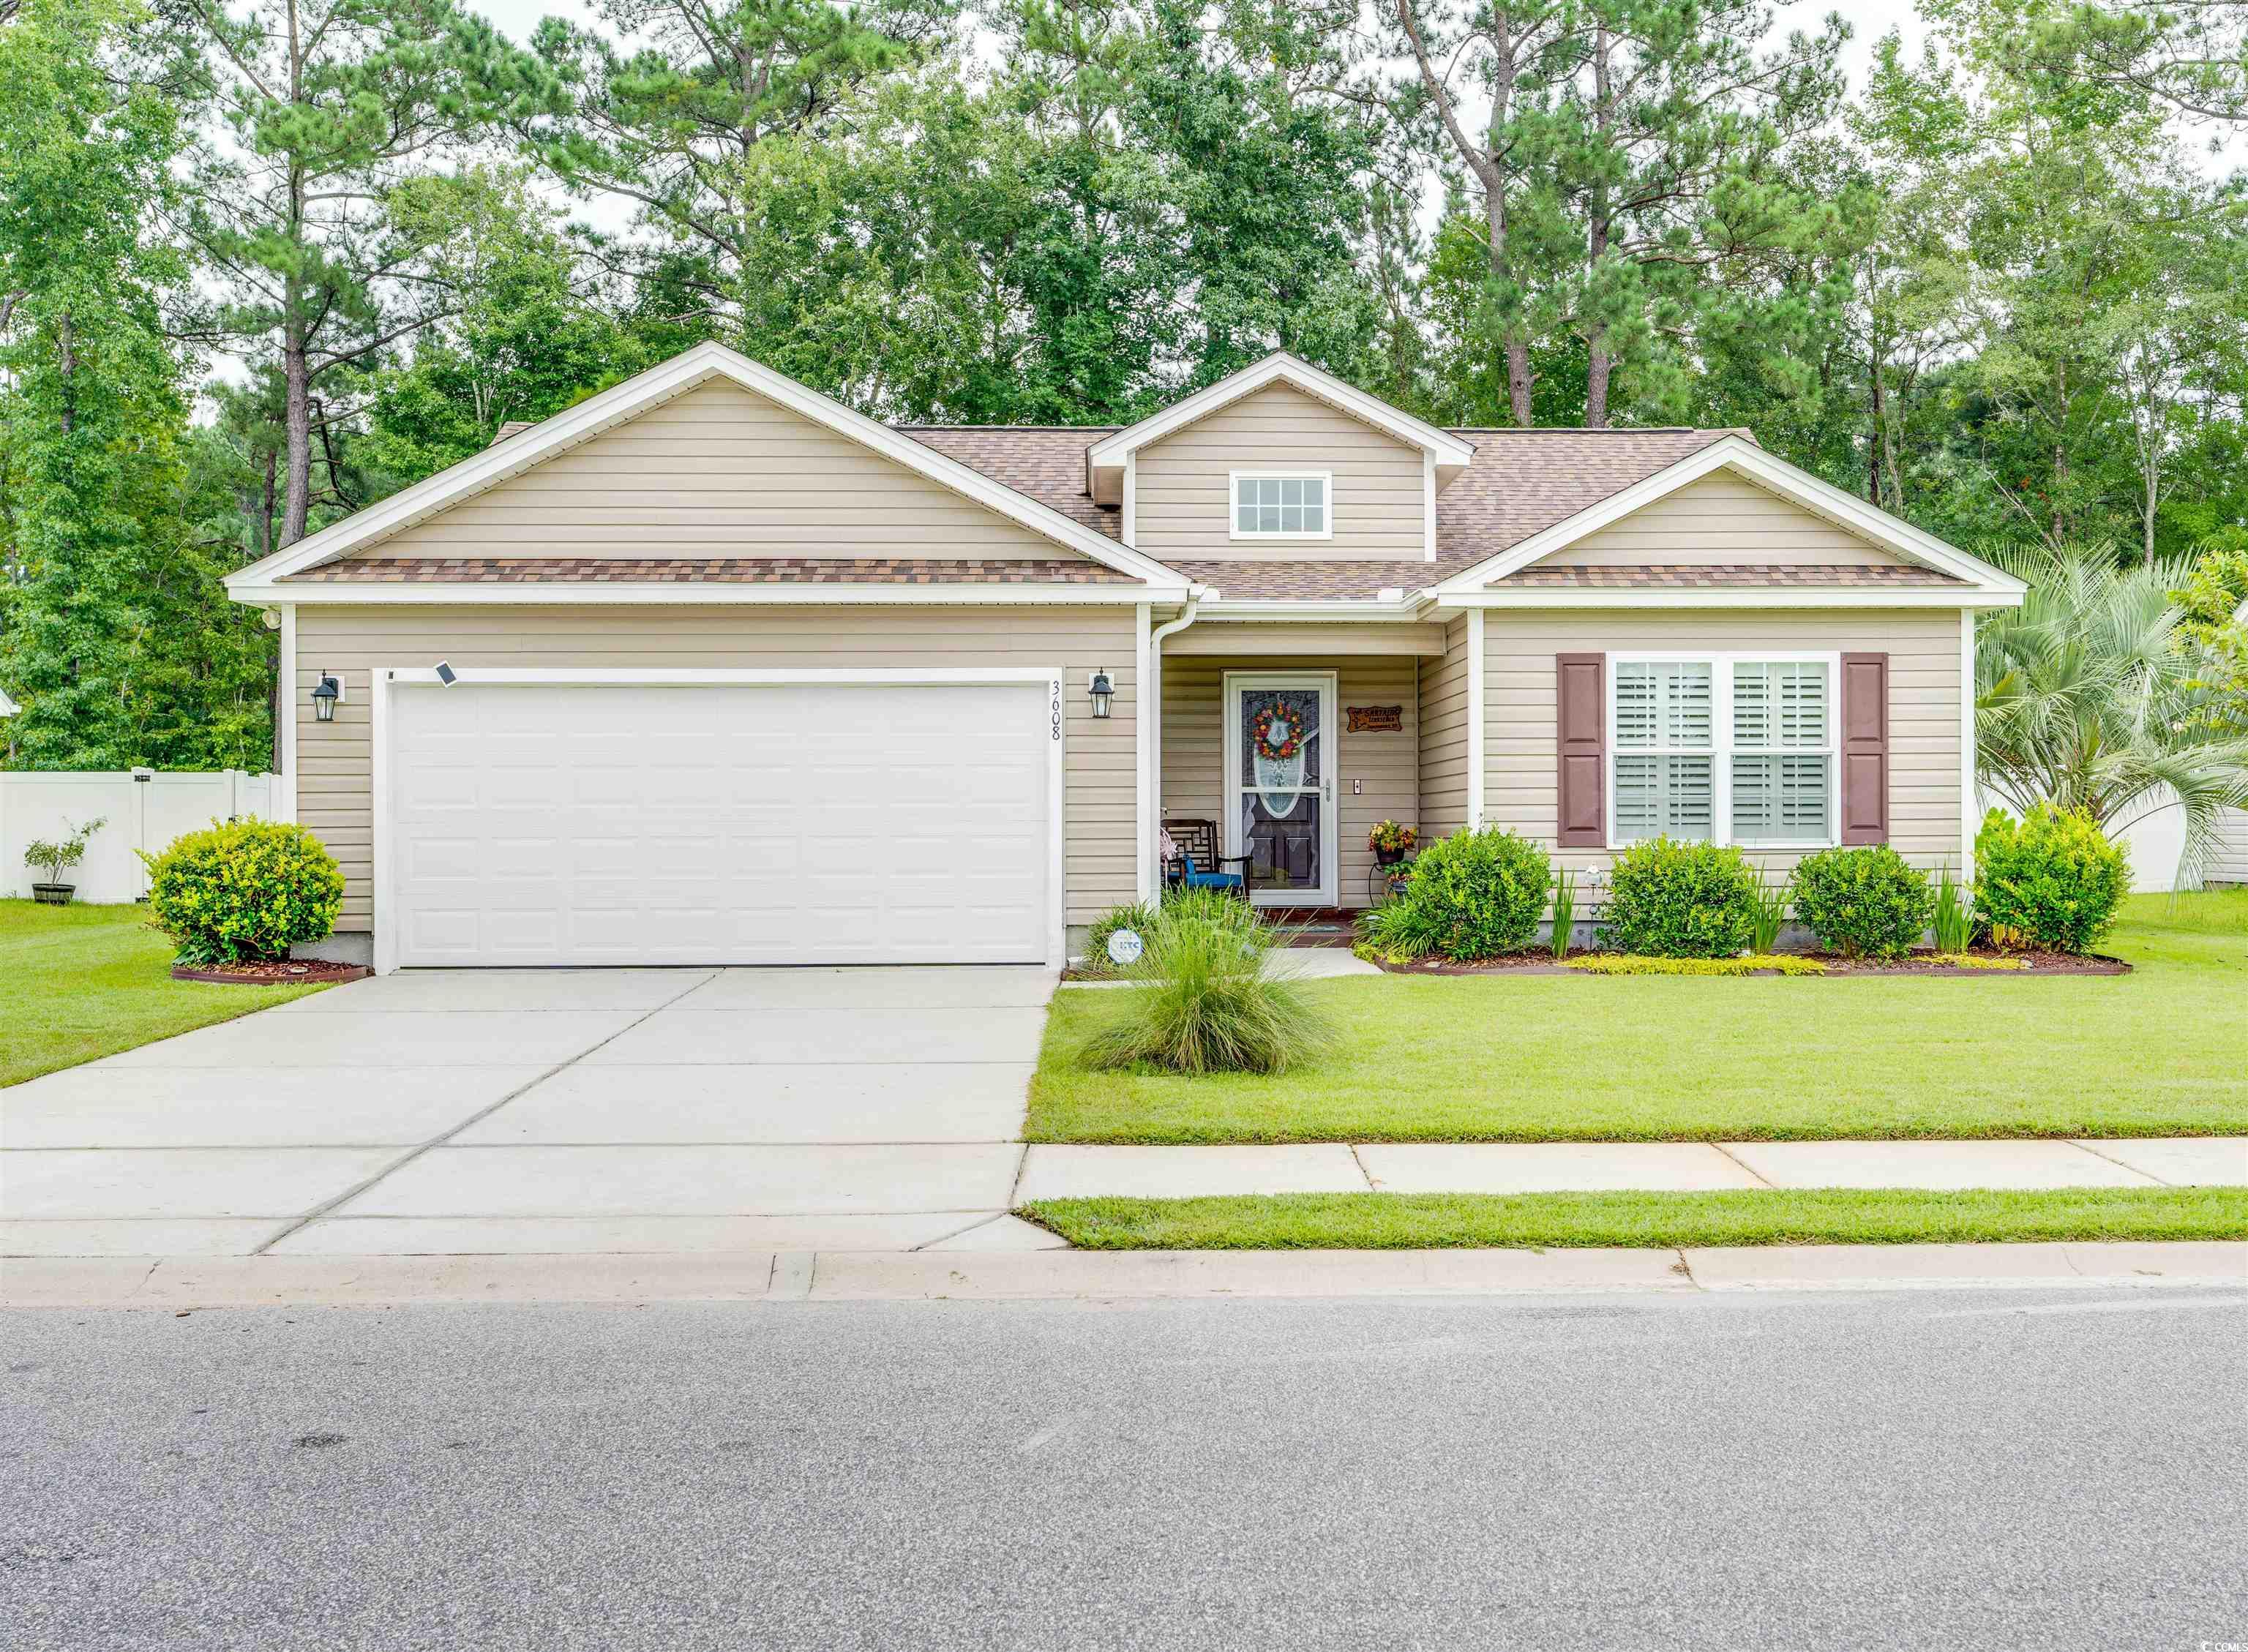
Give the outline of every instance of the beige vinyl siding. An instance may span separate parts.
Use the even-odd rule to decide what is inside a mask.
[[[1444,648],[1444,630],[1441,625],[1395,622],[1345,623],[1203,620],[1165,641],[1166,659],[1188,655],[1285,657],[1349,655],[1441,655]]]
[[[1446,652],[1441,658],[1422,659],[1418,673],[1421,735],[1418,768],[1421,813],[1419,830],[1423,845],[1466,827],[1469,799],[1467,619],[1456,616],[1445,627]]]
[[[1080,554],[831,430],[723,380],[685,393],[356,553],[359,557],[853,557],[1076,558]]]
[[[1909,859],[1930,870],[1947,861],[1957,869],[1962,857],[1960,621],[1957,610],[1868,610],[1762,614],[1638,611],[1513,613],[1498,609],[1486,614],[1486,819],[1552,845],[1557,827],[1557,654],[1642,650],[1734,652],[1766,648],[1778,651],[1884,652],[1889,655],[1890,842]],[[1749,847],[1745,852],[1776,872],[1792,865],[1798,854]],[[1577,867],[1607,863],[1606,850],[1570,850],[1556,857]]]
[[[2224,809],[2220,814],[2215,844],[2203,880],[2205,883],[2231,886],[2248,885],[2248,812]]]
[[[1135,548],[1155,557],[1258,560],[1425,559],[1423,453],[1287,385],[1274,383],[1136,451]],[[1332,538],[1231,539],[1230,472],[1235,470],[1332,471]]]
[[[1223,675],[1229,671],[1286,670],[1336,671],[1339,680],[1335,713],[1340,905],[1363,907],[1372,859],[1366,840],[1372,826],[1385,817],[1415,825],[1418,811],[1418,750],[1415,661],[1408,658],[1350,656],[1223,659],[1196,656],[1173,658],[1167,648],[1163,670],[1162,818],[1211,819],[1225,829]],[[1344,707],[1398,704],[1402,709],[1402,731],[1349,733]]]
[[[296,683],[299,817],[334,853],[347,878],[340,930],[371,929],[372,782],[368,682],[377,667],[426,666],[442,658],[462,668],[954,668],[997,666],[1064,668],[1066,921],[1079,926],[1136,894],[1134,778],[1137,693],[1134,608],[690,607],[298,607]],[[343,677],[346,695],[332,723],[317,723],[308,696],[323,668]],[[1093,670],[1107,668],[1116,689],[1112,717],[1094,720],[1086,685]]]
[[[1784,565],[1895,565],[1902,559],[1826,519],[1730,471],[1718,470],[1672,492],[1539,561],[1539,566],[1680,566],[1772,563]]]

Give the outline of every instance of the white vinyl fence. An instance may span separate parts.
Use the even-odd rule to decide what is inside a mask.
[[[59,840],[86,820],[102,817],[107,823],[90,839],[84,858],[62,881],[75,883],[77,901],[100,903],[130,903],[147,893],[146,874],[134,850],[159,851],[182,834],[216,820],[251,815],[271,818],[273,777],[235,771],[180,773],[141,770],[124,772],[0,772],[0,895],[29,897],[32,882],[46,875],[24,863],[24,852],[33,840]]]

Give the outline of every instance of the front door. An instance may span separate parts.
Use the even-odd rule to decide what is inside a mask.
[[[1249,857],[1244,867],[1253,901],[1262,906],[1332,907],[1337,903],[1333,764],[1335,680],[1332,672],[1227,674],[1227,853]]]

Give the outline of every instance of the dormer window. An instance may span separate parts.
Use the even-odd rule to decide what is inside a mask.
[[[1330,494],[1331,472],[1236,471],[1231,473],[1233,507],[1231,538],[1235,539],[1329,539],[1333,535]]]

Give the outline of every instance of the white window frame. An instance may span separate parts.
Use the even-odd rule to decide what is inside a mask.
[[[1332,470],[1300,469],[1246,469],[1229,470],[1227,512],[1230,539],[1264,543],[1331,540],[1333,537],[1335,513],[1335,492]],[[1239,484],[1244,480],[1316,481],[1321,484],[1325,501],[1322,531],[1243,531],[1239,525]]]
[[[1666,664],[1709,665],[1712,675],[1712,832],[1709,841],[1722,847],[1732,845],[1732,760],[1739,752],[1734,740],[1733,668],[1738,664],[1822,664],[1827,674],[1826,738],[1821,748],[1792,748],[1795,754],[1823,754],[1828,760],[1826,834],[1819,840],[1760,840],[1739,846],[1752,852],[1806,852],[1839,846],[1840,652],[1758,649],[1712,650],[1672,649],[1608,652],[1607,655],[1605,747],[1606,839],[1611,849],[1630,847],[1618,833],[1616,823],[1616,760],[1622,754],[1617,737],[1618,668],[1626,665]],[[1676,755],[1669,746],[1632,747],[1632,756]]]

